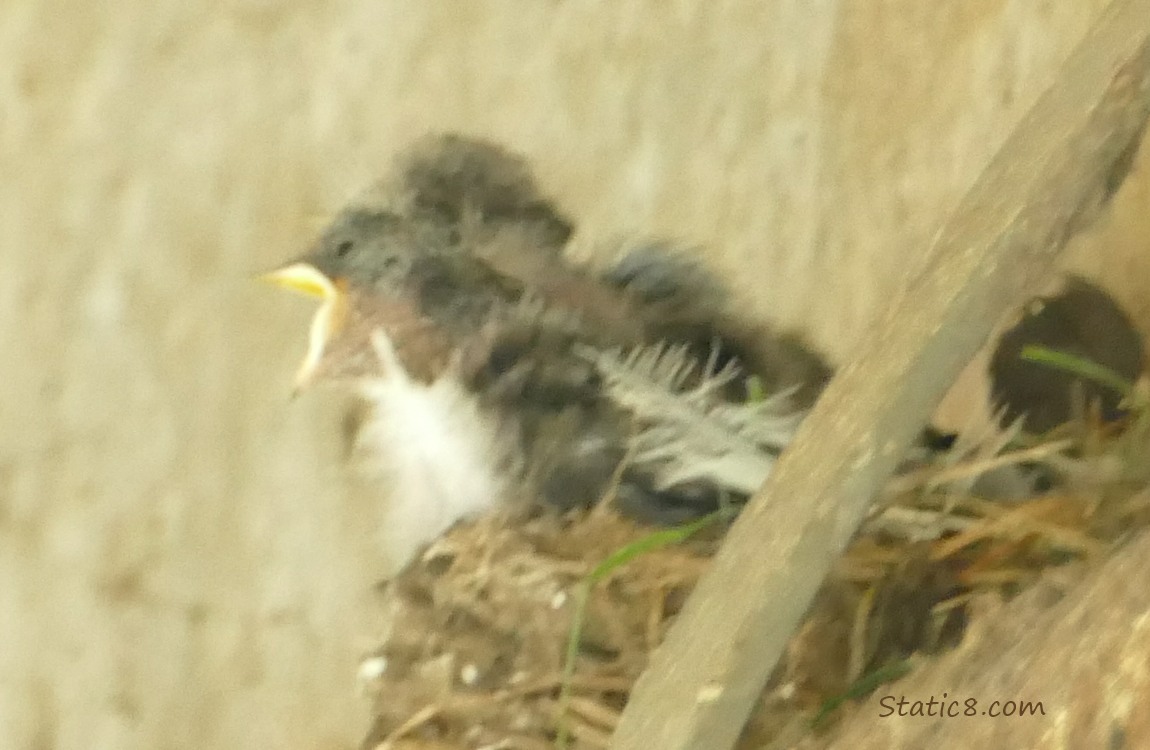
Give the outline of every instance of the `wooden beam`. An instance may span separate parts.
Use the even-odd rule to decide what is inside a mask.
[[[770,478],[736,522],[722,548],[636,687],[610,745],[615,750],[725,750],[734,744],[767,679],[833,563],[856,530],[869,505],[959,371],[983,343],[994,324],[1051,265],[1068,240],[1098,212],[1125,177],[1150,111],[1150,0],[1120,0],[1109,7],[940,230],[928,251],[926,270],[905,288],[850,362],[833,380]],[[906,247],[908,257],[922,250]]]

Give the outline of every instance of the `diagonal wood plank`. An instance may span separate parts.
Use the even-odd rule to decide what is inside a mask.
[[[828,571],[856,529],[869,504],[963,364],[976,352],[995,322],[1052,263],[1069,239],[1097,213],[1124,179],[1150,113],[1150,0],[1120,0],[1110,6],[934,238],[923,273],[899,296],[848,365],[841,370],[806,421],[796,441],[732,529],[725,544],[634,691],[610,745],[615,750],[723,750],[732,746],[774,666]]]

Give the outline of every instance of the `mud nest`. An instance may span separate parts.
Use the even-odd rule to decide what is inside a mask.
[[[414,750],[473,748],[540,750],[556,747],[564,734],[572,748],[604,748],[633,685],[722,540],[721,520],[681,543],[653,547],[604,572],[602,562],[653,532],[602,507],[578,516],[519,519],[492,517],[455,527],[385,586],[392,623],[377,652],[364,661],[364,673],[374,701],[375,721],[363,747]],[[1016,594],[1051,568],[1103,556],[1133,530],[1150,522],[1146,419],[1144,414],[1125,430],[1086,419],[1033,441],[989,431],[959,441],[951,450],[912,461],[894,479],[824,586],[767,687],[740,744],[745,748],[785,747],[835,721],[834,707],[925,663],[931,655],[957,644],[980,606]],[[567,656],[579,600],[585,594],[586,605],[573,661]],[[598,567],[602,577],[591,586],[589,577]]]

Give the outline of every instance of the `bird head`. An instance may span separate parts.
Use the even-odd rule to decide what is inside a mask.
[[[443,365],[452,349],[477,331],[497,304],[515,299],[521,291],[461,246],[457,229],[445,222],[401,216],[382,210],[353,206],[339,215],[307,253],[262,277],[268,282],[321,301],[310,326],[308,349],[294,382],[297,392],[321,377],[358,376],[377,364],[371,354],[371,333],[379,330],[392,339],[404,365],[415,374],[432,378]]]

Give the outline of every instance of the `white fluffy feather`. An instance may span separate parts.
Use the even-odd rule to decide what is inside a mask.
[[[790,391],[779,392],[759,401],[729,403],[715,395],[740,374],[733,363],[716,370],[717,349],[705,364],[695,360],[684,345],[655,344],[625,352],[621,350],[598,351],[584,346],[580,353],[596,364],[613,399],[635,415],[639,428],[632,440],[632,464],[654,470],[659,487],[665,488],[699,479],[745,495],[753,493],[770,474],[778,454],[790,443],[805,414],[790,403]],[[686,387],[691,378],[698,378],[696,386]]]
[[[438,537],[459,520],[481,514],[496,507],[507,488],[500,467],[503,463],[496,423],[449,372],[430,384],[423,384],[411,378],[401,364],[390,341],[381,332],[373,335],[373,344],[384,368],[381,377],[363,383],[363,394],[371,403],[371,414],[360,435],[358,447],[374,473],[380,473],[392,491],[383,531],[388,556],[398,565],[405,564],[418,549]]]

